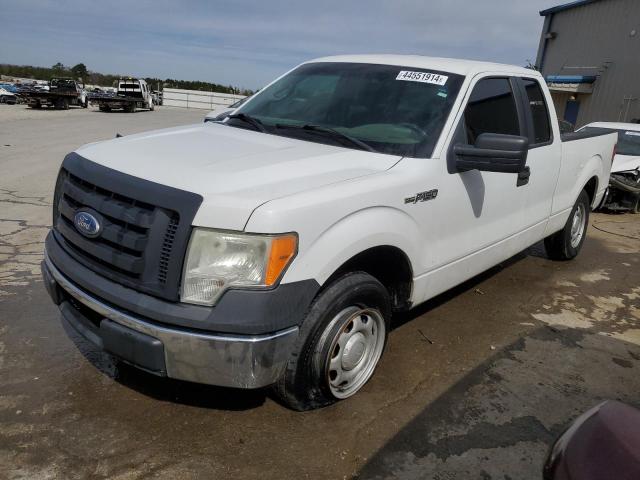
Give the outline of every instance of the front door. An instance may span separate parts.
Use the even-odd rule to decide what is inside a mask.
[[[452,168],[453,145],[457,143],[473,144],[481,133],[524,135],[522,107],[515,94],[517,86],[514,80],[506,77],[485,77],[475,79],[465,100],[466,106],[459,116],[448,151],[447,159],[441,159],[438,165],[446,171],[431,178],[438,178],[438,198],[427,207],[432,211],[420,222],[426,222],[425,231],[426,248],[433,261],[427,272],[416,280],[416,296],[418,301],[431,297],[481,272],[518,252],[520,247],[516,239],[526,223],[523,214],[527,193],[521,187],[517,187],[517,174],[480,171],[476,170],[459,172]]]

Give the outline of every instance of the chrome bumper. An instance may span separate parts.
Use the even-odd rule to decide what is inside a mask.
[[[162,342],[164,349],[166,375],[172,378],[214,385],[242,388],[258,388],[275,383],[284,371],[298,334],[298,328],[294,327],[268,335],[247,336],[239,335],[215,335],[161,326],[130,315],[106,304],[86,292],[68,280],[52,263],[45,251],[44,265],[58,286],[73,298],[101,316],[123,326],[154,338]]]

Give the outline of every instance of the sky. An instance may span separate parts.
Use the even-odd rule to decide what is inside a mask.
[[[534,62],[543,21],[538,11],[568,0],[196,0],[174,1],[161,0],[95,1],[79,0],[0,0],[0,63],[49,66],[59,61],[69,66],[82,62],[92,71],[125,75],[207,81],[244,88],[256,89],[303,61],[327,55],[357,53],[393,53],[464,58],[525,65],[528,59]]]

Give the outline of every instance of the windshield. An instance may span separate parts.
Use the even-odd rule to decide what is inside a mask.
[[[612,129],[596,127],[585,127],[580,130],[588,131],[597,130],[606,130],[618,133],[618,139],[616,147],[616,155],[640,156],[640,131],[616,129]]]
[[[458,93],[464,77],[451,73],[398,66],[354,63],[309,63],[301,66],[259,93],[237,112],[253,117],[262,124],[266,133],[291,136],[321,143],[335,143],[341,134],[366,144],[378,152],[415,157],[430,157]],[[334,130],[337,136],[321,135],[318,129],[285,128],[289,126],[300,127],[307,125]],[[247,128],[248,122],[233,118],[227,121],[229,125]],[[357,148],[357,144],[337,141],[341,145]]]

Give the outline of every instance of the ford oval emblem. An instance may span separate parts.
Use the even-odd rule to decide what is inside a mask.
[[[76,230],[86,237],[94,238],[100,235],[102,229],[102,225],[96,214],[94,214],[86,210],[78,210],[74,217],[74,223]]]

